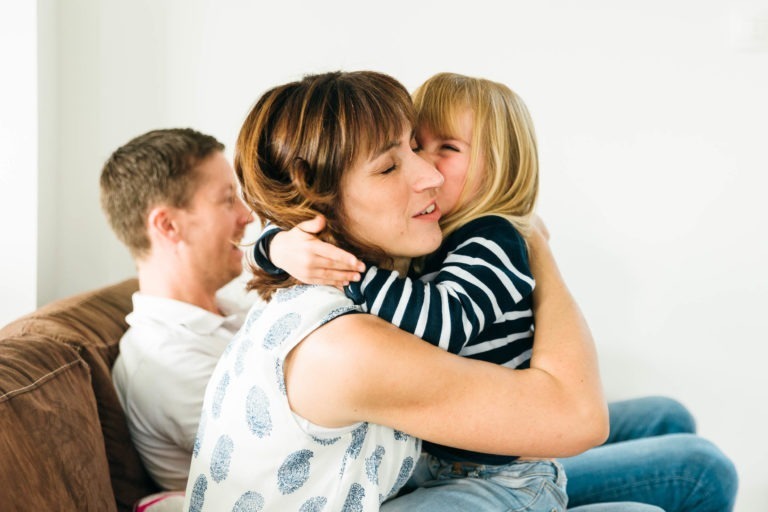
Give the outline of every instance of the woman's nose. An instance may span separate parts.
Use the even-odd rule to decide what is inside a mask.
[[[434,165],[426,158],[419,156],[416,158],[417,162],[417,170],[416,177],[414,181],[414,187],[419,191],[442,186],[444,182],[444,178],[441,173],[439,173]]]

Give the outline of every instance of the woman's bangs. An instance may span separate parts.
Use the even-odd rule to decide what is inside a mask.
[[[394,94],[386,94],[385,90],[381,96],[369,96],[358,101],[354,109],[354,115],[350,117],[351,125],[347,131],[351,142],[352,161],[374,155],[395,141],[399,141],[404,131],[413,127],[415,117],[409,97],[405,93],[402,98]]]

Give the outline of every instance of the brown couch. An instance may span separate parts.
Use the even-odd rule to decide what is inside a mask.
[[[124,318],[131,309],[131,295],[137,288],[137,280],[131,279],[115,285],[54,302],[0,329],[0,509],[10,511],[130,511],[137,500],[158,490],[146,472],[130,439],[124,414],[111,381],[111,367],[119,351],[118,342],[127,327]]]

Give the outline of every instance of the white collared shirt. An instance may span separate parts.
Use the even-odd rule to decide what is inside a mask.
[[[133,312],[126,317],[129,328],[120,341],[120,353],[113,368],[112,378],[125,412],[133,441],[150,475],[162,488],[177,490],[185,488],[193,445],[200,416],[205,388],[222,352],[241,326],[249,308],[249,304],[238,304],[217,294],[217,305],[226,316],[220,316],[191,304],[166,298],[151,296],[137,292],[133,296]]]

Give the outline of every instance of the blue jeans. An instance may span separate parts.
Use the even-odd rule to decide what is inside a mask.
[[[653,504],[668,512],[727,512],[733,509],[738,481],[734,465],[715,445],[695,434],[695,423],[689,412],[676,401],[661,396],[609,403],[611,433],[606,443],[577,456],[560,460],[568,476],[569,505],[574,506],[606,502],[629,501]]]
[[[711,443],[695,435],[695,423],[689,412],[678,402],[664,397],[648,397],[609,404],[611,432],[605,444],[577,456],[560,460],[568,477],[567,487],[571,512],[726,512],[732,510],[737,487],[736,471],[730,460]],[[469,474],[452,476],[435,468],[426,455],[417,467],[408,486],[417,487],[415,491],[382,504],[381,512],[430,511],[548,511],[552,509],[529,500],[528,508],[519,508],[521,502],[510,503],[510,491],[492,480]]]
[[[455,464],[443,462],[431,455],[423,453],[404,491],[412,491],[382,504],[381,512],[465,512],[469,511],[538,512],[562,512],[567,504],[567,497],[565,492],[566,478],[560,465],[553,461],[518,461],[502,466],[482,466],[471,464]],[[581,506],[571,510],[578,512],[665,512],[661,509],[650,505],[625,502],[613,502]]]
[[[444,462],[429,454],[423,453],[405,490],[416,489],[382,504],[381,512],[405,512],[524,511],[562,512],[566,509],[567,497],[565,491],[566,478],[560,464],[551,460],[515,461],[507,465],[493,466]]]

